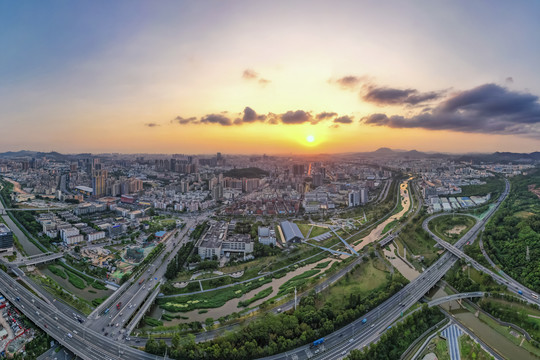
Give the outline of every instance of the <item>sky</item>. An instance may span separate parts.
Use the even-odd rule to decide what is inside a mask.
[[[0,151],[27,150],[70,152],[173,153],[240,153],[297,154],[371,151],[381,147],[455,153],[507,151],[524,152],[540,151],[540,40],[540,2],[472,1],[222,1],[0,1]]]

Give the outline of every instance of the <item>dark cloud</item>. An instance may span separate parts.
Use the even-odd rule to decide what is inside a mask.
[[[230,126],[233,124],[232,120],[225,116],[220,114],[210,114],[205,116],[200,119],[200,123],[209,124],[219,124],[223,126]]]
[[[212,114],[206,115],[198,119],[194,117],[186,118],[179,116],[170,121],[181,125],[190,124],[218,124],[224,126],[250,124],[255,122],[259,122],[272,125],[279,124],[284,124],[288,125],[308,123],[314,125],[322,121],[328,121],[333,119],[334,123],[349,124],[353,122],[352,117],[346,116],[338,117],[338,114],[334,112],[321,112],[314,117],[311,112],[302,110],[291,111],[281,114],[270,113],[266,114],[258,114],[250,107],[245,107],[242,113],[236,113],[234,117],[232,114],[225,111],[217,114]]]
[[[512,84],[514,81],[513,77],[507,77],[505,80],[506,84]]]
[[[191,123],[195,123],[197,119],[195,118],[197,117],[184,118],[180,116],[177,116],[176,118],[171,121],[182,125]]]
[[[265,115],[258,115],[252,108],[248,107],[247,106],[244,110],[242,121],[244,123],[251,123],[257,121],[263,121],[267,118],[266,117]]]
[[[306,112],[302,110],[299,110],[295,111],[289,111],[281,115],[280,117],[283,124],[302,124],[308,122],[313,122],[313,119],[310,113]]]
[[[385,87],[379,87],[371,85],[367,87],[367,91],[361,95],[363,100],[374,103],[378,105],[416,105],[427,101],[439,99],[444,94],[441,92],[428,92],[422,93],[415,89],[400,89]]]
[[[538,100],[538,96],[527,93],[515,92],[495,84],[487,84],[454,94],[431,110],[411,117],[395,116],[388,116],[384,114],[373,114],[363,119],[364,123],[379,126],[387,126],[393,128],[421,128],[433,130],[450,130],[464,132],[500,134],[526,134],[540,137],[540,104]]]
[[[247,69],[243,71],[242,77],[245,79],[254,79],[258,78],[258,73],[251,69]]]
[[[336,123],[345,124],[349,124],[353,122],[353,118],[349,116],[342,116],[337,118],[332,122]]]
[[[155,123],[146,123],[145,126],[150,127],[155,127],[160,126],[159,124]]]
[[[338,114],[334,112],[323,112],[316,115],[316,119],[320,121],[321,120],[323,120],[333,118],[337,116]]]
[[[330,82],[335,82],[343,88],[348,89],[353,89],[355,88],[363,82],[364,82],[368,79],[364,76],[358,77],[359,76],[349,75],[350,76],[345,76],[336,80]]]

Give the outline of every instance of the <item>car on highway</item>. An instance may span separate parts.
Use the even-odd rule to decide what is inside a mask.
[[[67,333],[67,335],[70,339],[71,338],[73,337],[71,333]]]

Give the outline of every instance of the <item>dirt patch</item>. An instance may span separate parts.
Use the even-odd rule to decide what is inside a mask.
[[[451,229],[447,230],[446,233],[447,235],[451,235],[455,234],[458,235],[464,230],[467,228],[465,225],[459,225],[455,226]]]

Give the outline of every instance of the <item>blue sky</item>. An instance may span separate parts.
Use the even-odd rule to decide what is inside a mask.
[[[255,145],[263,151],[303,149],[305,136],[314,134],[318,140],[305,150],[329,152],[373,149],[382,146],[452,151],[457,140],[466,142],[465,151],[537,151],[540,135],[538,112],[540,45],[539,2],[467,1],[438,2],[364,1],[331,2],[313,1],[254,2],[240,1],[169,2],[131,1],[100,2],[82,1],[0,1],[0,122],[13,136],[0,146],[0,150],[27,148],[58,151],[195,152],[218,149],[234,152],[250,152],[254,145],[249,139],[262,131],[269,133],[264,143]],[[500,98],[472,104],[463,103],[452,113],[440,111],[456,99],[483,99],[488,90]],[[260,120],[242,123],[246,108],[254,109]],[[487,111],[500,103],[509,103],[501,113]],[[314,120],[321,113],[336,113],[320,122]],[[301,116],[285,125],[288,112]],[[351,134],[367,139],[360,144],[351,141]],[[358,79],[351,85],[339,81],[347,77]],[[399,96],[390,100],[378,98],[373,94]],[[204,121],[218,114],[228,120]],[[479,126],[463,126],[469,119]],[[180,123],[174,119],[194,119]],[[352,121],[343,123],[343,115]]]

